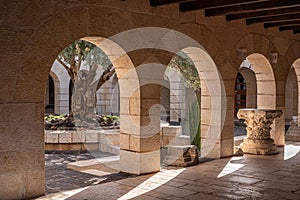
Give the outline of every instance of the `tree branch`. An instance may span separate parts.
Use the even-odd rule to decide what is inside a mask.
[[[74,82],[74,75],[72,69],[65,64],[61,59],[57,57],[57,61],[66,69],[69,75],[73,82]]]
[[[115,71],[114,67],[112,70],[107,69],[107,70],[104,71],[98,82],[97,86],[96,91],[108,80],[109,80],[110,77],[114,75]]]

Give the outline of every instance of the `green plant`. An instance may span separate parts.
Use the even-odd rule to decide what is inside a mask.
[[[201,147],[201,137],[200,114],[200,108],[198,100],[196,100],[190,105],[189,110],[189,128],[190,134],[191,144],[196,145],[199,150]]]

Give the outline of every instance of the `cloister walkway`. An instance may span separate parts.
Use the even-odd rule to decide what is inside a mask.
[[[246,155],[239,157],[235,157],[222,159],[201,163],[195,166],[187,168],[175,168],[165,169],[158,173],[141,176],[131,177],[116,181],[54,194],[38,198],[39,200],[46,199],[67,199],[74,200],[83,199],[87,200],[110,199],[140,199],[144,200],[165,199],[170,199],[174,200],[179,199],[203,199],[207,200],[212,199],[279,199],[300,199],[300,142],[296,143],[287,142],[286,146],[279,148],[280,154],[269,156]]]

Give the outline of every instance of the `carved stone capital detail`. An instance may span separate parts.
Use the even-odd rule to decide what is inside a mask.
[[[282,114],[282,110],[271,110],[249,109],[240,109],[237,115],[239,119],[243,119],[245,124],[247,125],[246,130],[247,128],[247,136],[244,141],[241,145],[242,150],[246,153],[261,154],[272,154],[277,153],[276,146],[274,145],[274,141],[270,138],[270,134],[271,126],[275,118],[279,118]]]

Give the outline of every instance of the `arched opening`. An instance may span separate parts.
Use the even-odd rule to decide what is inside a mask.
[[[55,106],[55,85],[52,77],[49,74],[48,79],[46,91],[45,104],[45,113],[52,114],[50,113],[54,114],[55,110],[54,108]]]
[[[245,79],[240,72],[238,72],[235,83],[235,109],[234,107],[235,114],[235,118],[239,109],[246,108],[246,102],[247,92],[246,81]]]
[[[300,115],[299,96],[300,84],[299,80],[300,72],[300,59],[297,59],[293,64],[291,68],[287,77],[286,84],[285,98],[286,118],[286,129],[287,131],[286,136],[286,140],[295,141],[300,141],[299,117]]]
[[[292,120],[293,116],[298,116],[298,84],[297,77],[294,65],[293,66],[290,70],[287,78],[285,92],[286,90],[285,99],[285,109],[286,125],[289,125],[290,121]]]
[[[225,96],[226,96],[222,79],[214,62],[211,58],[206,51],[200,48],[188,47],[181,50],[193,61],[199,75],[201,88],[200,107],[200,114],[201,118],[200,122],[201,138],[201,148],[200,153],[202,158],[219,158],[225,156],[226,152],[221,151],[226,148],[230,149],[231,154],[233,150],[233,140],[231,139],[227,140],[222,138],[222,132],[225,118],[226,108]]]
[[[300,113],[299,98],[300,95],[299,94],[300,89],[299,91],[300,85],[299,77],[300,75],[300,59],[297,59],[293,64],[292,66],[294,69],[296,76],[298,84],[297,83],[298,87],[298,90],[297,88],[298,94],[297,92],[298,96],[298,100],[297,103],[298,101],[297,105],[298,104],[297,108],[298,106],[298,124],[300,121]]]
[[[161,92],[161,104],[164,108],[164,112],[161,118],[164,118],[169,115],[169,121],[164,121],[161,125],[161,145],[161,156],[162,164],[173,165],[190,165],[197,164],[198,160],[198,156],[197,158],[189,154],[185,155],[185,160],[179,159],[182,155],[182,149],[187,148],[201,149],[200,117],[200,101],[201,91],[199,75],[192,60],[183,52],[179,51],[173,56],[164,73],[164,83],[167,84],[163,86]],[[166,95],[162,92],[168,93]]]
[[[242,63],[241,68],[248,68],[247,74],[245,69],[242,73],[247,77],[248,81],[246,79],[246,83],[251,89],[251,95],[252,99],[255,99],[255,92],[256,94],[256,101],[248,98],[248,102],[247,109],[249,105],[255,107],[258,109],[272,109],[272,110],[276,109],[276,88],[275,79],[272,67],[270,63],[266,57],[261,54],[257,53],[253,53],[247,57],[245,61]],[[271,132],[271,136],[274,140],[275,144],[279,146],[284,145],[284,120],[282,115],[281,118],[275,120],[272,126]],[[255,73],[255,79],[252,72],[250,73],[249,69]],[[256,88],[253,83],[256,82]]]
[[[257,87],[255,74],[252,69],[251,69],[247,67],[242,67],[243,66],[242,64],[240,69],[239,68],[239,73],[241,74],[245,81],[246,89],[246,108],[257,108]]]
[[[250,62],[251,66],[251,67],[255,74],[257,86],[257,108],[260,109],[276,109],[276,90],[275,79],[272,67],[267,58],[262,55],[263,54],[254,53],[245,58]]]
[[[239,109],[248,108],[257,108],[257,86],[255,74],[251,67],[251,63],[247,60],[244,60],[240,66],[237,76],[235,84],[235,101],[234,126],[235,146],[237,146],[241,143],[243,138],[246,133],[246,128],[244,122],[238,119],[237,117],[237,113]]]
[[[84,99],[94,99],[96,94],[96,90],[91,93],[85,93],[86,90],[98,86],[97,80],[100,80],[104,73],[101,65],[91,66],[97,61],[98,51],[102,50],[102,57],[105,55],[113,66],[115,71],[109,79],[110,83],[106,88],[107,81],[104,83],[105,89],[109,89],[109,97],[106,99],[108,104],[107,109],[111,109],[108,114],[115,113],[119,115],[121,109],[122,110],[121,123],[121,129],[123,134],[138,134],[131,131],[139,131],[133,128],[135,123],[131,118],[132,114],[129,109],[129,104],[133,102],[135,103],[139,102],[139,98],[133,98],[132,97],[133,92],[139,97],[139,82],[132,62],[125,52],[115,43],[99,37],[91,37],[81,39],[82,41],[86,41],[90,47],[92,43],[93,48],[88,51],[94,54],[82,61],[78,67],[77,75],[82,76],[85,85],[79,86],[80,93],[84,95]],[[109,167],[113,171],[121,170],[120,167],[120,129],[117,135],[113,135],[111,131],[105,131],[106,129],[101,126],[101,122],[96,117],[94,122],[87,122],[86,124],[94,124],[94,127],[82,125],[83,120],[77,125],[75,120],[81,118],[74,118],[71,128],[77,131],[68,131],[68,129],[63,129],[63,131],[46,131],[46,150],[49,151],[49,148],[56,146],[59,150],[68,151],[73,151],[83,152],[87,151],[91,152],[90,157],[99,159],[110,155],[114,160],[108,163],[103,164],[104,170]],[[76,83],[72,79],[68,79],[68,99],[71,105],[70,109],[74,108],[73,102],[77,101],[81,98],[80,96],[75,98],[71,95],[75,93]],[[118,77],[124,78],[119,90]],[[115,118],[103,117],[106,121],[115,120]],[[81,101],[78,105],[88,104],[84,101]],[[127,152],[126,148],[121,147],[123,152]],[[75,163],[67,166],[72,169]],[[94,53],[92,52],[95,48],[100,48]],[[132,90],[128,89],[128,85],[132,86]],[[88,63],[89,59],[91,59],[91,63]],[[79,112],[84,112],[84,110],[79,110]],[[125,77],[129,74],[130,78]],[[91,79],[85,78],[91,76]],[[66,120],[66,124],[70,121]],[[59,120],[57,124],[61,124]],[[62,165],[67,165],[67,164],[62,163]]]

